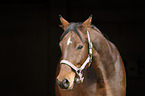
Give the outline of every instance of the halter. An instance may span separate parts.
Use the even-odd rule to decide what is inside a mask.
[[[92,60],[92,42],[91,42],[89,33],[87,30],[88,44],[88,56],[84,63],[83,63],[81,67],[77,68],[79,67],[73,66],[75,65],[70,62],[66,60],[62,60],[61,59],[60,64],[66,64],[67,65],[75,71],[78,76],[78,77],[75,78],[76,82],[79,83],[81,82],[82,83],[84,79],[83,74],[82,76],[82,72],[87,64],[89,64],[90,67]]]

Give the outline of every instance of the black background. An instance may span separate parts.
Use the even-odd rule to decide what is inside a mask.
[[[58,45],[60,36],[63,31],[58,25],[60,25],[59,14],[61,14],[64,18],[70,22],[74,21],[77,22],[84,22],[92,13],[93,17],[92,23],[98,27],[105,36],[117,46],[119,50],[124,61],[125,66],[127,74],[127,96],[144,96],[145,76],[145,30],[144,32],[145,24],[145,17],[144,2],[139,0],[135,1],[129,0],[81,0],[47,0],[49,1],[41,0],[36,0],[32,2],[22,0],[18,2],[11,1],[0,2],[0,86],[1,90],[0,95],[3,96],[55,96],[54,88],[55,80],[55,74],[56,66],[59,60],[61,53]]]

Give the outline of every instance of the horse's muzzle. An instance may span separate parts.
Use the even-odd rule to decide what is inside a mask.
[[[64,79],[61,83],[57,78],[57,83],[60,87],[62,89],[68,89],[70,84],[68,80],[66,79]]]

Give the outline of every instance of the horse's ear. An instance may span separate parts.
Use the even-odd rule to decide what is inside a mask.
[[[92,15],[86,20],[86,21],[82,23],[82,26],[86,28],[87,28],[91,27]]]
[[[61,23],[63,24],[59,26],[61,27],[65,30],[69,25],[70,23],[66,20],[60,15],[59,15]]]

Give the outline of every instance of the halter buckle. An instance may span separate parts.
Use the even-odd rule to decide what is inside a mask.
[[[77,83],[78,84],[83,82],[84,78],[85,77],[80,77],[82,78],[75,78],[75,80]]]

